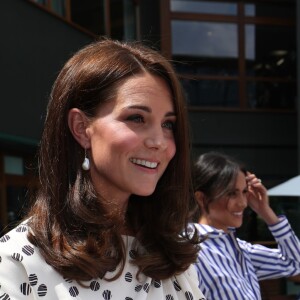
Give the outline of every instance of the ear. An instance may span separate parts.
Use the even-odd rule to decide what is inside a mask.
[[[204,207],[204,200],[205,196],[203,192],[199,191],[196,191],[194,195],[195,195],[195,198],[197,202],[201,209],[205,208]]]
[[[85,149],[91,148],[90,147],[90,142],[89,137],[86,132],[86,130],[89,124],[88,119],[86,116],[80,109],[76,108],[73,108],[69,111],[68,116],[68,125],[71,132],[75,140]]]

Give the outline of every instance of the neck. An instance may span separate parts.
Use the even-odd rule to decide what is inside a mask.
[[[211,221],[209,217],[207,216],[201,216],[199,219],[198,223],[201,224],[210,226],[215,228],[216,229],[222,230],[227,233],[228,233],[228,228],[223,228],[219,226],[214,226],[216,225],[212,222]]]
[[[210,225],[211,226],[209,223],[209,221],[207,217],[205,216],[201,216],[198,221],[199,224]]]

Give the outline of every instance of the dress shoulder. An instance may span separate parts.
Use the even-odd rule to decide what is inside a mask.
[[[9,299],[28,300],[37,299],[50,300],[85,299],[94,300],[98,299],[109,300],[131,300],[135,299],[144,300],[155,300],[159,299],[174,300],[203,300],[204,298],[198,287],[197,275],[193,266],[183,273],[172,277],[166,280],[156,280],[142,274],[137,278],[137,267],[130,262],[134,256],[135,247],[137,243],[133,237],[124,237],[124,241],[127,253],[125,267],[120,277],[114,281],[109,281],[99,278],[95,278],[87,282],[84,282],[84,286],[69,278],[65,278],[50,266],[45,261],[41,255],[38,248],[31,244],[27,238],[28,228],[26,224],[22,224],[0,238],[0,299]],[[107,276],[113,276],[116,270]]]

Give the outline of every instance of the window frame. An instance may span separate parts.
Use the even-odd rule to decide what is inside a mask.
[[[288,26],[292,26],[296,27],[296,19],[294,20],[287,18],[264,17],[248,16],[244,15],[245,9],[245,5],[250,3],[242,1],[231,1],[237,3],[237,16],[230,15],[208,14],[199,13],[177,12],[171,12],[170,0],[161,1],[160,11],[161,9],[161,33],[162,31],[161,48],[162,52],[168,59],[172,60],[172,39],[171,22],[174,20],[200,21],[229,23],[233,23],[237,25],[238,47],[238,76],[230,76],[194,75],[193,73],[193,78],[199,80],[237,80],[238,90],[239,106],[230,108],[218,106],[214,107],[189,106],[189,109],[196,110],[227,110],[234,111],[238,110],[253,111],[288,111],[295,112],[297,109],[271,108],[252,108],[248,106],[247,99],[247,83],[252,82],[257,82],[261,81],[268,82],[286,82],[291,83],[297,80],[297,77],[293,80],[284,78],[272,77],[255,77],[246,75],[245,40],[246,42],[245,31],[246,25]],[[186,79],[190,74],[183,74]],[[252,4],[259,1],[251,1]],[[223,2],[219,0],[216,2]]]

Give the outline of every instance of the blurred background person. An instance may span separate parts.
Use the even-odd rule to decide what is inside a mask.
[[[196,265],[199,279],[199,287],[207,299],[219,300],[224,299],[228,300],[255,299],[261,299],[259,280],[271,279],[300,274],[300,243],[285,216],[277,216],[270,206],[266,188],[254,174],[247,172],[241,164],[233,158],[218,152],[209,152],[200,156],[196,162],[193,176],[195,196],[199,210],[195,215],[196,221],[195,225],[199,236],[203,240]],[[258,244],[253,245],[243,240],[236,238],[235,229],[242,225],[244,211],[248,205],[267,225],[278,245],[276,249],[268,248]]]

